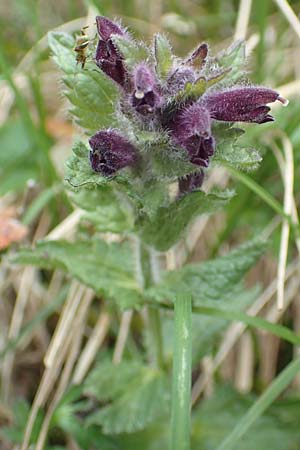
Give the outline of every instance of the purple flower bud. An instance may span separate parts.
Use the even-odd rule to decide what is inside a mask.
[[[126,76],[126,71],[123,63],[123,59],[119,53],[112,40],[111,37],[114,34],[126,36],[126,33],[117,24],[106,18],[101,16],[96,16],[96,22],[98,31],[100,38],[96,51],[95,58],[97,66],[107,75],[119,84],[124,87]]]
[[[98,33],[101,39],[105,41],[106,42],[110,39],[112,34],[123,35],[125,35],[125,31],[118,25],[114,22],[107,18],[103,16],[97,16],[96,18],[96,22]]]
[[[199,68],[202,68],[204,65],[205,64],[208,53],[208,46],[206,43],[202,43],[194,50],[191,56],[186,60],[186,64],[191,64],[191,63],[199,66]]]
[[[201,170],[198,172],[196,172],[185,177],[179,179],[178,183],[179,191],[179,195],[182,195],[193,191],[201,187],[202,184],[204,179],[204,172],[205,171]]]
[[[119,134],[119,132],[115,130],[101,130],[89,139],[89,143],[92,150],[90,152],[90,161],[92,169],[96,172],[100,172],[103,176],[111,176],[124,167],[131,166],[136,162],[137,157],[137,153],[135,148],[126,138]]]
[[[170,94],[174,95],[179,91],[183,90],[187,82],[192,83],[194,82],[196,78],[195,71],[193,68],[189,67],[182,66],[182,67],[177,68],[170,76],[167,82],[168,88],[168,92],[169,90]]]
[[[226,90],[213,92],[208,94],[203,97],[202,103],[209,111],[212,118],[217,120],[233,122],[235,121],[254,122],[259,124],[275,120],[269,113],[270,109],[266,104],[274,102],[277,100],[286,105],[286,100],[281,97],[277,92],[271,89],[262,87],[240,87]]]
[[[215,141],[211,134],[211,118],[208,110],[199,103],[195,103],[188,107],[183,112],[179,113],[177,118],[175,120],[171,130],[174,141],[179,145],[185,148],[188,152],[190,161],[194,164],[204,167],[208,166],[210,157],[213,155],[215,148]]]
[[[153,111],[162,105],[162,98],[159,92],[158,88],[158,84],[156,79],[153,73],[149,67],[145,63],[141,63],[136,66],[133,75],[133,80],[134,90],[131,101],[132,105],[140,114],[144,115],[155,112]]]

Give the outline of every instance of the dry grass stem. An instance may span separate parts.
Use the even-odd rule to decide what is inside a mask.
[[[239,5],[238,15],[236,23],[235,33],[234,36],[234,40],[243,39],[243,40],[246,38],[248,27],[250,17],[252,2],[252,0],[240,0]]]
[[[68,385],[74,365],[80,351],[81,343],[85,325],[87,312],[94,295],[93,291],[90,289],[86,289],[80,305],[77,312],[76,317],[70,330],[70,334],[74,338],[70,340],[69,349],[69,353],[66,358],[65,364],[60,376],[58,387],[46,413],[39,435],[36,446],[36,450],[43,450],[47,436],[52,416]]]
[[[125,346],[127,338],[129,333],[131,320],[132,320],[133,312],[132,310],[128,310],[123,313],[121,319],[119,331],[113,355],[113,362],[116,364],[120,363],[121,361]]]
[[[283,147],[285,156],[284,175],[284,203],[283,208],[286,215],[290,216],[292,212],[294,200],[293,195],[294,174],[293,151],[290,140],[284,136],[283,141]],[[277,303],[278,309],[283,309],[284,305],[284,286],[285,274],[287,259],[288,245],[290,229],[289,223],[285,218],[283,221],[280,245],[278,268],[277,277],[278,277],[277,296]]]
[[[57,356],[59,352],[64,345],[64,342],[71,328],[80,303],[83,295],[86,288],[77,281],[73,281],[70,287],[69,294],[62,311],[59,321],[57,325],[52,339],[47,352],[44,358],[44,363],[46,367],[52,366],[53,362]]]
[[[77,364],[74,372],[73,381],[71,381],[75,384],[80,384],[83,380],[91,366],[94,360],[106,337],[108,332],[111,320],[110,314],[103,312],[100,316],[84,348],[81,353]]]
[[[74,234],[75,230],[76,232],[76,227],[80,220],[83,214],[83,211],[79,209],[76,209],[65,219],[54,229],[45,237],[45,240],[58,240],[64,238],[71,239]]]
[[[247,393],[251,390],[253,383],[254,364],[255,362],[253,345],[252,338],[250,333],[246,331],[241,337],[238,346],[236,365],[235,376],[235,387],[241,392]]]
[[[297,16],[287,1],[288,0],[274,0],[291,26],[291,27],[295,32],[300,39],[300,22]]]

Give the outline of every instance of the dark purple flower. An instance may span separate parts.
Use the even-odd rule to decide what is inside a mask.
[[[213,155],[215,148],[215,141],[211,134],[211,120],[209,111],[204,106],[199,103],[195,103],[185,109],[183,112],[179,113],[172,126],[171,134],[175,143],[186,149],[188,153],[190,161],[194,164],[204,167],[208,166],[210,157]]]
[[[160,107],[162,103],[162,98],[159,92],[157,80],[152,71],[145,63],[141,63],[135,67],[133,74],[133,83],[134,89],[131,101],[132,105],[140,114],[145,115],[151,113],[153,113],[155,109]]]
[[[222,121],[226,121],[233,122],[237,121],[263,123],[272,121],[275,119],[269,114],[270,108],[266,104],[274,102],[277,100],[286,105],[286,100],[281,97],[277,92],[271,89],[262,87],[239,87],[226,90],[209,93],[203,97],[202,104],[209,110],[211,118]]]
[[[111,37],[114,34],[122,36],[126,36],[126,33],[117,24],[106,18],[101,16],[97,16],[96,21],[98,33],[100,38],[96,50],[95,58],[97,66],[107,75],[123,87],[126,79],[126,71],[123,63],[123,59],[119,53],[112,40]]]
[[[185,177],[180,178],[178,182],[179,191],[179,195],[182,195],[193,191],[201,187],[202,184],[204,179],[204,172],[202,169],[201,171],[190,174]]]
[[[89,143],[92,150],[90,152],[90,161],[92,169],[96,172],[100,172],[103,176],[111,176],[124,167],[131,166],[136,162],[137,154],[135,147],[116,130],[101,130],[89,139]]]

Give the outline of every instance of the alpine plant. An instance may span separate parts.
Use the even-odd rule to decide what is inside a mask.
[[[232,131],[233,122],[244,122],[262,124],[275,120],[270,113],[269,104],[279,100],[284,106],[288,102],[275,90],[265,87],[252,85],[247,82],[241,66],[243,62],[243,42],[238,42],[226,52],[216,57],[210,56],[208,45],[202,42],[187,58],[180,59],[173,56],[170,45],[164,36],[156,35],[152,51],[147,53],[145,44],[135,42],[131,35],[120,24],[98,15],[96,22],[99,39],[96,47],[95,62],[99,69],[119,87],[120,95],[116,110],[121,128],[101,129],[89,139],[90,151],[90,163],[93,170],[105,177],[113,177],[125,168],[133,170],[133,175],[143,180],[154,180],[161,177],[161,173],[156,173],[157,165],[153,156],[157,151],[166,156],[168,162],[182,161],[182,169],[176,174],[170,165],[170,182],[173,174],[178,183],[178,195],[183,195],[200,188],[205,177],[205,172],[218,152],[218,146],[224,142],[224,137],[218,138],[218,123],[228,123],[222,130]]]

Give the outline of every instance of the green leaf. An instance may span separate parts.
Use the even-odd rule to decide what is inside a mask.
[[[193,312],[210,316],[215,317],[223,318],[226,320],[234,321],[238,321],[250,326],[267,331],[295,345],[300,343],[300,336],[296,334],[286,327],[281,325],[270,322],[260,317],[256,317],[250,316],[244,313],[239,311],[226,308],[226,304],[225,306],[219,308],[213,307],[200,306],[193,309]]]
[[[256,150],[251,148],[244,148],[244,147],[231,144],[220,148],[220,146],[217,147],[218,149],[216,154],[214,158],[214,162],[217,162],[222,164],[227,163],[239,170],[250,171],[254,170],[258,168],[259,164],[262,160],[260,153]]]
[[[92,395],[101,401],[109,401],[110,403],[88,417],[88,424],[95,424],[102,425],[104,433],[111,434],[118,434],[124,432],[130,433],[144,428],[155,420],[167,413],[169,405],[169,395],[168,380],[166,374],[159,369],[154,367],[145,366],[135,361],[124,361],[117,365],[113,364],[109,361],[103,361],[93,370],[85,382],[84,389],[85,394]]]
[[[112,40],[118,49],[121,55],[123,56],[125,64],[131,70],[137,63],[148,60],[149,54],[147,47],[141,42],[136,42],[125,37],[118,35],[113,35]]]
[[[159,208],[156,215],[151,219],[141,223],[139,232],[143,240],[148,244],[153,246],[158,250],[165,251],[177,242],[181,237],[191,220],[200,214],[210,214],[226,204],[231,199],[233,195],[232,191],[216,192],[207,195],[201,191],[195,191],[176,200],[168,206]]]
[[[42,242],[38,243],[34,249],[26,249],[22,250],[14,257],[13,261],[22,264],[32,264],[41,267],[50,269],[59,268],[65,270],[84,284],[94,289],[96,293],[114,299],[121,308],[129,308],[137,306],[142,302],[141,293],[135,277],[135,270],[134,261],[131,248],[128,242],[108,244],[100,239],[91,239],[87,241],[78,241],[73,243],[64,241],[56,241]]]
[[[66,162],[67,167],[65,179],[72,187],[77,188],[88,185],[91,186],[104,186],[108,184],[108,179],[93,171],[90,164],[89,157],[89,150],[83,142],[76,142],[72,150],[74,155]]]
[[[48,36],[49,41],[49,45],[53,54],[53,58],[65,75],[63,79],[67,89],[64,93],[68,98],[72,104],[71,112],[76,118],[77,123],[91,133],[98,131],[101,128],[112,126],[116,122],[113,115],[114,109],[114,105],[119,96],[119,90],[112,80],[111,80],[100,71],[93,62],[88,62],[83,70],[76,62],[76,58],[73,49],[75,42],[72,36],[65,33],[57,32],[50,32]]]
[[[216,123],[214,127],[213,134],[216,139],[216,151],[213,159],[214,163],[218,163],[222,164],[226,163],[239,170],[256,170],[262,159],[260,153],[254,149],[245,148],[242,143],[236,145],[236,141],[244,134],[244,130],[233,127],[231,123]]]
[[[99,173],[93,171],[90,164],[89,157],[89,151],[87,147],[84,143],[79,141],[72,147],[73,154],[66,164],[67,168],[66,171],[65,180],[69,183],[70,187],[78,191],[78,188],[97,188],[97,186],[108,189],[110,185],[111,188],[116,188],[120,189],[120,192],[126,192],[130,195],[134,196],[134,192],[132,190],[130,182],[131,180],[128,178],[126,173],[122,173],[112,178],[104,177]]]
[[[254,240],[242,245],[228,254],[219,258],[201,263],[195,264],[188,264],[181,269],[164,273],[160,283],[154,287],[148,290],[147,295],[153,298],[157,301],[164,302],[167,300],[172,302],[176,294],[182,292],[192,295],[194,306],[215,306],[215,302],[230,298],[234,291],[236,286],[243,278],[246,273],[256,262],[262,254],[265,249],[265,243],[258,240]]]
[[[193,173],[195,173],[197,167],[188,160],[188,156],[186,151],[179,148],[170,147],[170,145],[158,144],[156,145],[152,145],[148,152],[148,157],[151,163],[152,168],[154,173],[162,180],[170,182],[175,181],[180,177]]]
[[[245,41],[241,40],[238,40],[231,45],[227,50],[223,51],[217,55],[216,59],[222,68],[230,69],[230,78],[232,82],[237,81],[241,76],[241,70],[245,64],[246,58],[245,45]]]
[[[255,401],[254,395],[244,395],[236,392],[228,386],[217,388],[213,396],[201,402],[201,405],[193,412],[192,443],[192,449],[196,450],[201,449],[217,449],[220,443],[229,432],[239,424],[240,418],[244,416]],[[231,448],[235,450],[263,450],[270,449],[274,450],[291,449],[298,449],[300,436],[299,425],[299,401],[295,399],[290,399],[283,402],[277,402],[272,405],[268,411],[261,415],[251,427],[251,431],[243,438]]]
[[[108,184],[103,186],[94,186],[90,188],[86,187],[70,193],[71,200],[78,206],[85,211],[82,219],[91,223],[96,227],[97,231],[118,233],[129,230],[133,228],[133,218],[131,215],[131,210],[126,207],[128,200],[122,202],[121,194],[113,189],[113,186]]]
[[[156,63],[156,70],[159,77],[163,80],[165,79],[172,68],[173,62],[173,55],[171,46],[169,42],[165,36],[160,34],[156,34],[154,40],[154,47]]]

